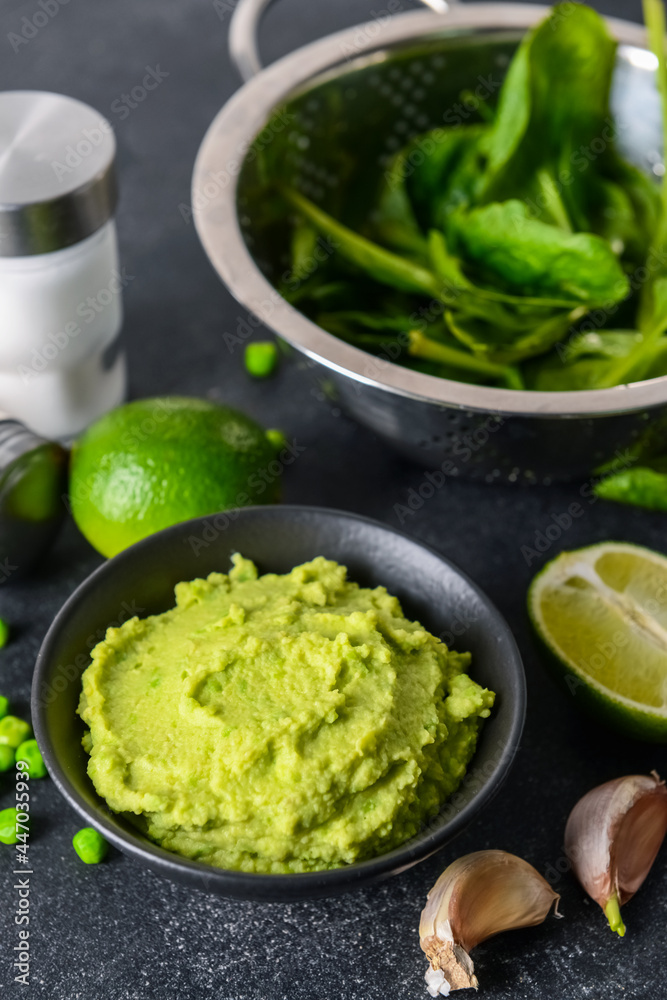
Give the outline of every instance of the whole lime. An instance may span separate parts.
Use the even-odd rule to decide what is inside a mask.
[[[70,478],[70,501],[73,518],[88,541],[102,554],[109,557],[151,534],[176,523],[233,507],[275,502],[279,497],[280,463],[277,458],[276,438],[243,414],[205,400],[177,396],[154,398],[132,402],[109,412],[89,428],[72,447]]]

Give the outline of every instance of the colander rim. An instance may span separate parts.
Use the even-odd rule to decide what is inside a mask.
[[[210,262],[236,300],[285,341],[314,361],[362,385],[431,404],[477,412],[549,418],[613,415],[661,407],[667,400],[667,376],[604,389],[543,392],[478,386],[421,373],[364,352],[322,329],[286,301],[262,273],[250,253],[241,230],[236,201],[238,182],[245,155],[273,112],[290,97],[323,74],[353,72],[371,59],[384,59],[391,48],[448,34],[473,35],[500,31],[527,30],[549,11],[548,5],[493,3],[453,4],[446,15],[418,11],[403,13],[340,31],[306,45],[275,62],[242,86],[225,104],[208,128],[197,154],[192,179],[192,219]],[[626,54],[635,48],[646,52],[644,27],[621,19],[605,19]]]

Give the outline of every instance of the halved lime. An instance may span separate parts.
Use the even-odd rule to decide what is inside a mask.
[[[624,733],[652,742],[667,742],[667,557],[651,550],[627,543],[605,542],[561,554],[545,566],[532,582],[528,595],[528,609],[532,622],[575,700]]]

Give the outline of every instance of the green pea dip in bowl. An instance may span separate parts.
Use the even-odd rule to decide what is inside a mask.
[[[347,579],[346,567],[320,556],[284,575],[259,575],[254,563],[235,553],[231,572],[176,585],[176,607],[158,616],[135,618],[110,631],[92,652],[92,663],[84,672],[79,714],[89,727],[83,746],[91,756],[87,771],[95,787],[115,812],[134,815],[150,839],[175,853],[224,868],[265,873],[298,872],[334,868],[388,852],[418,833],[459,785],[474,752],[481,721],[489,716],[495,695],[466,675],[470,654],[451,652],[438,638],[404,617],[399,601],[383,588],[362,588]]]
[[[350,514],[305,507],[247,508],[181,524],[143,540],[100,567],[72,596],[57,617],[40,651],[33,687],[33,714],[37,738],[52,776],[69,802],[114,844],[165,875],[225,895],[258,899],[295,899],[338,892],[397,873],[433,853],[459,832],[498,788],[516,751],[525,711],[525,684],[519,655],[507,625],[477,588],[437,553],[384,526]],[[460,650],[447,648],[460,632]]]

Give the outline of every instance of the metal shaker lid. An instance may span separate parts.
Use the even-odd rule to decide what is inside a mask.
[[[111,125],[101,114],[80,101],[61,95],[37,91],[0,91],[0,257],[12,257],[46,253],[70,246],[93,234],[113,215],[117,198],[114,170],[116,143]]]

